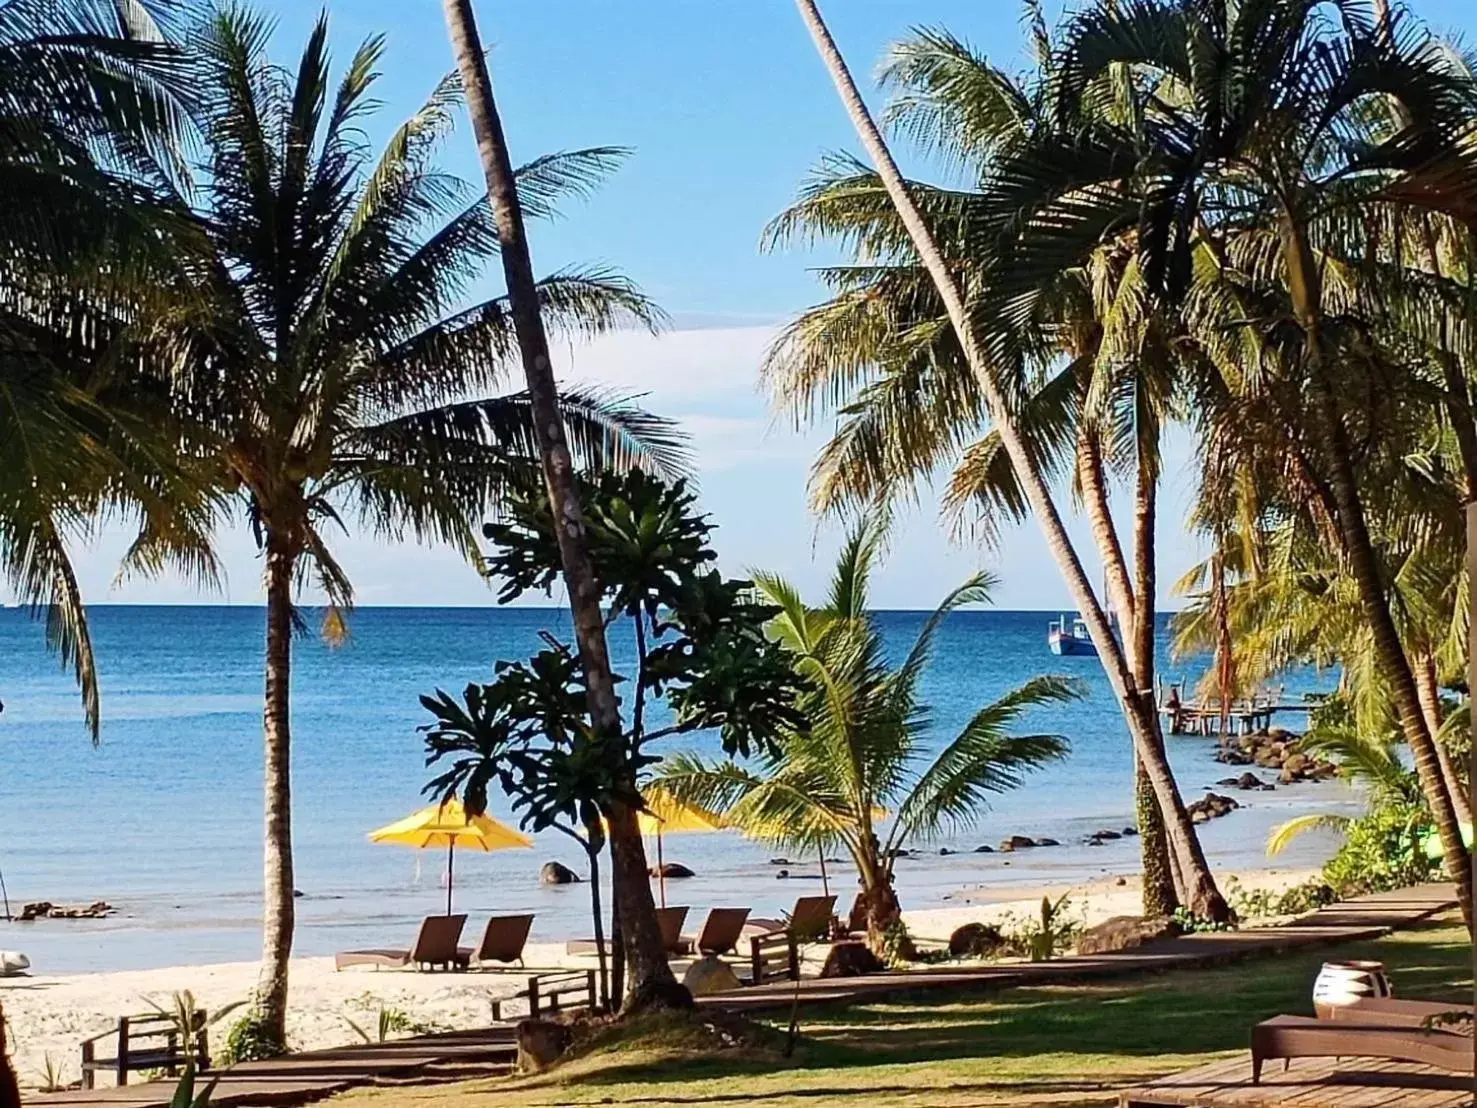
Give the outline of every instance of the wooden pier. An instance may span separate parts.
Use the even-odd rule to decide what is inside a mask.
[[[1288,699],[1282,690],[1237,699],[1224,706],[1218,702],[1184,700],[1181,696],[1182,682],[1169,684],[1167,693],[1161,690],[1158,711],[1167,721],[1166,733],[1173,735],[1219,736],[1236,736],[1269,730],[1278,714],[1299,714],[1303,716],[1321,704],[1323,697],[1318,694],[1310,694],[1299,700]]]

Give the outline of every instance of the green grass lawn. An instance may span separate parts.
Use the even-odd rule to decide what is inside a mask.
[[[1378,940],[1214,969],[1084,986],[1012,989],[987,998],[883,1003],[802,1011],[803,1043],[792,1060],[781,1057],[775,1043],[752,1049],[713,1049],[704,1031],[662,1024],[588,1052],[543,1077],[426,1088],[361,1091],[347,1097],[366,1102],[354,1108],[413,1108],[453,1099],[466,1108],[505,1108],[564,1104],[805,1106],[819,1108],[891,1102],[914,1108],[963,1108],[976,1105],[1097,1105],[1114,1103],[1115,1090],[1155,1075],[1196,1065],[1244,1049],[1249,1025],[1277,1012],[1310,1012],[1311,984],[1321,962],[1333,958],[1370,958],[1386,962],[1401,996],[1457,1000],[1471,996],[1471,947],[1458,924],[1443,922]]]

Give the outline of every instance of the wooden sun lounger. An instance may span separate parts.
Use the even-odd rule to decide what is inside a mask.
[[[1462,1013],[1470,1017],[1473,1007],[1468,1004],[1404,999],[1388,997],[1384,998],[1363,998],[1348,1004],[1329,1007],[1318,1012],[1320,1018],[1334,1022],[1422,1027],[1431,1026],[1450,1031],[1460,1031],[1461,1024],[1442,1025],[1440,1017],[1453,1013]]]
[[[682,947],[683,940],[680,932],[690,910],[686,905],[655,909],[665,950],[670,954],[681,954],[689,952]],[[566,942],[566,953],[572,955],[593,955],[599,953],[599,947],[594,939],[574,939]],[[608,937],[604,944],[608,953],[610,949],[610,941]]]
[[[475,947],[462,947],[458,949],[459,960],[475,969],[494,969],[493,963],[523,966],[523,955],[534,918],[533,914],[522,915],[494,916],[488,920],[479,944]]]
[[[761,934],[771,932],[789,932],[799,939],[828,938],[836,899],[834,895],[826,896],[816,895],[797,897],[794,909],[788,920],[768,919],[751,919],[746,929],[751,934]]]
[[[704,955],[719,956],[734,951],[744,932],[750,910],[746,908],[711,908],[706,916],[703,927],[696,937],[684,936],[680,938],[678,953],[689,954],[695,951]]]
[[[1266,1060],[1318,1057],[1359,1057],[1416,1063],[1468,1074],[1473,1072],[1473,1044],[1471,1036],[1435,1028],[1424,1028],[1407,1024],[1369,1024],[1281,1014],[1254,1026],[1251,1034],[1252,1083],[1259,1084],[1263,1064]]]
[[[335,970],[358,965],[392,968],[402,968],[412,965],[424,969],[439,967],[445,969],[465,968],[466,963],[461,959],[457,944],[467,918],[465,914],[447,916],[428,916],[421,922],[413,945],[408,949],[375,949],[340,952],[335,955]]]

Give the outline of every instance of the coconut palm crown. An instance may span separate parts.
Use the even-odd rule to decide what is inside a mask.
[[[795,587],[777,576],[757,572],[753,579],[763,598],[778,609],[769,631],[791,654],[804,686],[799,705],[808,725],[786,732],[775,751],[744,762],[716,762],[688,754],[669,758],[657,782],[679,799],[716,812],[747,835],[782,847],[845,849],[856,867],[867,918],[869,943],[879,954],[907,956],[909,944],[899,925],[899,905],[893,886],[893,859],[904,844],[968,827],[988,809],[989,796],[1018,787],[1027,773],[1067,754],[1066,740],[1050,734],[1014,735],[1009,730],[1030,707],[1074,699],[1080,691],[1070,678],[1038,677],[977,710],[953,738],[934,751],[931,714],[919,691],[943,620],[960,606],[987,600],[992,580],[977,574],[948,595],[927,621],[900,666],[888,666],[882,630],[868,607],[870,577],[880,555],[881,531],[863,527],[850,533],[839,558],[825,606],[807,607]]]
[[[455,79],[443,79],[423,108],[391,133],[377,158],[365,138],[383,41],[372,37],[356,50],[336,85],[331,83],[327,17],[319,18],[294,69],[278,68],[267,56],[270,22],[230,5],[210,10],[192,37],[200,61],[196,95],[202,157],[196,182],[182,180],[170,203],[179,225],[177,270],[139,310],[133,326],[171,399],[178,437],[214,510],[167,532],[145,527],[129,554],[129,569],[179,563],[209,577],[214,571],[211,534],[229,521],[246,519],[262,552],[266,591],[264,964],[257,999],[264,1037],[281,1043],[294,920],[290,779],[290,671],[297,588],[311,581],[328,601],[324,632],[337,637],[354,592],[329,544],[329,528],[356,522],[378,538],[446,542],[478,561],[478,526],[516,471],[537,457],[527,394],[502,392],[517,348],[505,295],[466,304],[500,244],[486,196],[437,168],[433,155],[450,129],[461,98]],[[591,391],[570,391],[561,401],[574,461],[581,467],[646,465],[670,473],[685,469],[686,451],[672,425],[624,401]],[[655,328],[661,314],[627,279],[608,270],[561,271],[538,282],[544,318],[558,333],[588,334],[626,323]],[[549,216],[559,198],[584,195],[622,158],[623,150],[600,148],[541,157],[518,171],[518,187],[530,216]]]

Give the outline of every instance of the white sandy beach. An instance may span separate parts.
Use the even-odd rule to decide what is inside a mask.
[[[245,1000],[255,985],[258,967],[253,961],[129,971],[0,979],[0,1000],[9,1029],[13,1058],[24,1086],[35,1088],[43,1083],[48,1057],[64,1082],[77,1079],[80,1039],[110,1028],[119,1015],[150,1011],[150,1001],[167,1006],[174,991],[191,990],[200,1006],[211,1009]],[[473,1027],[490,1021],[492,1000],[515,992],[526,978],[519,972],[450,974],[357,969],[335,972],[332,957],[294,958],[288,1035],[294,1050],[313,1049],[360,1041],[349,1020],[373,1031],[380,1008],[395,1008],[421,1023],[447,1028]],[[1138,914],[1138,877],[1108,877],[1080,887],[1056,886],[1027,890],[1011,887],[1012,900],[993,899],[986,887],[965,888],[950,898],[953,906],[904,912],[909,927],[919,938],[942,940],[963,923],[1025,917],[1039,911],[1040,897],[1072,893],[1069,912],[1089,925],[1116,915]],[[1238,871],[1234,874],[1245,889],[1285,889],[1314,875],[1313,870],[1267,869]],[[528,967],[593,966],[593,959],[569,959],[560,944],[529,944]],[[222,1044],[234,1013],[210,1030],[213,1051]]]

